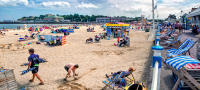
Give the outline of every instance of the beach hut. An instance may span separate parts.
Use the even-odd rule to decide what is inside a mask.
[[[106,32],[107,36],[111,36],[115,38],[122,37],[125,35],[128,35],[129,34],[129,30],[127,30],[131,27],[129,26],[131,25],[119,22],[115,23],[107,23],[105,24],[106,30]]]

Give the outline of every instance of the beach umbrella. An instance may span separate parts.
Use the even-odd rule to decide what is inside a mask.
[[[40,29],[36,28],[35,31],[38,31]]]

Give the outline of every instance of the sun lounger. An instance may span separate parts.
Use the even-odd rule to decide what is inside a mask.
[[[168,53],[173,52],[177,50],[182,48],[187,45],[190,39],[186,39],[180,46],[178,49],[174,49],[174,48],[167,50]]]
[[[117,80],[119,80],[120,76],[118,73],[117,75],[113,77],[113,75],[111,78],[107,78],[107,80],[102,82],[105,84],[106,84],[106,86],[110,87],[108,88],[113,88],[114,89],[116,85]]]
[[[179,35],[175,41],[174,39],[167,41],[164,42],[169,45],[170,43],[170,45],[178,43],[181,39],[181,35]]]
[[[187,40],[177,49],[171,49],[167,51],[168,53],[167,52],[167,57],[177,56],[180,55],[185,55],[188,51],[189,55],[190,55],[190,54],[189,50],[194,46],[196,42],[195,42],[192,40],[189,39]]]
[[[197,74],[194,75],[194,73],[192,73],[194,70],[192,70],[192,72],[187,70],[188,69],[188,66],[187,65],[189,65],[189,68],[191,69],[191,67],[194,67],[194,66],[191,66],[193,64],[199,65],[200,64],[200,61],[196,60],[188,56],[177,56],[178,57],[170,58],[170,59],[165,60],[165,63],[172,71],[173,73],[175,84],[172,90],[177,90],[178,89],[178,90],[182,90],[183,89],[183,90],[200,90],[200,82],[198,81],[199,80],[199,78],[196,78],[197,75],[199,77]],[[187,87],[189,87],[189,89],[183,89],[183,88],[187,88],[185,86],[187,85]],[[198,73],[198,72],[195,72],[195,73]],[[181,87],[182,89],[180,89]],[[187,84],[185,85],[185,84]],[[179,89],[178,88],[179,88]]]

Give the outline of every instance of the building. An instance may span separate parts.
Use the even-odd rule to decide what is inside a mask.
[[[176,21],[176,16],[174,15],[169,15],[167,19],[165,20],[171,23],[176,23],[177,19]]]
[[[98,17],[97,19],[96,17],[96,22],[101,23],[106,23],[110,22],[111,18],[112,17]]]
[[[198,8],[193,8],[191,11],[186,17],[191,19],[191,23],[194,25],[199,25],[200,27],[200,7]]]
[[[63,22],[64,21],[64,17],[57,16],[53,15],[48,16],[44,17],[44,19],[43,20],[47,22]]]

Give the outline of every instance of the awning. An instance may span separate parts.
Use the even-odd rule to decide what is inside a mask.
[[[187,15],[186,17],[191,17],[200,15],[200,8],[197,9]]]
[[[116,26],[120,27],[125,26],[129,27],[129,24],[116,24],[106,23],[105,26]]]

